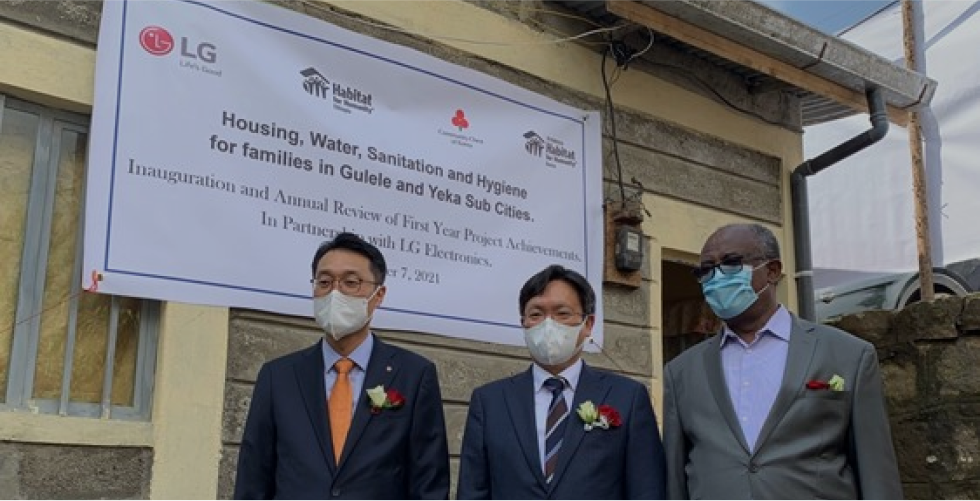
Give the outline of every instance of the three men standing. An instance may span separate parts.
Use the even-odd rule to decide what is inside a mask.
[[[665,367],[664,446],[646,387],[632,379],[587,366],[580,352],[595,327],[596,295],[586,278],[574,271],[553,264],[530,278],[520,291],[518,303],[526,341],[533,363],[527,371],[477,388],[472,394],[461,449],[458,489],[459,499],[626,499],[695,498],[755,499],[838,498],[900,498],[902,494],[874,346],[845,332],[796,318],[777,302],[775,290],[782,273],[778,243],[772,233],[761,225],[730,225],[717,230],[705,243],[696,274],[710,308],[725,321],[723,332],[683,353]],[[312,262],[315,318],[326,336],[315,346],[266,363],[259,372],[241,446],[235,498],[448,498],[449,462],[441,395],[434,365],[423,357],[382,342],[370,332],[370,318],[384,298],[387,267],[379,250],[353,234],[343,234],[319,247]]]

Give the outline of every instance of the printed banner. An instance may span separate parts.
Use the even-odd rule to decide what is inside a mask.
[[[406,48],[366,37],[273,5],[257,2],[201,2],[176,0],[167,2],[105,1],[99,43],[85,220],[84,286],[99,292],[312,316],[311,258],[318,245],[344,230],[358,233],[379,247],[388,261],[387,296],[372,325],[509,344],[523,344],[517,301],[519,289],[530,276],[553,262],[581,271],[600,292],[603,249],[599,114],[578,110],[513,85]]]

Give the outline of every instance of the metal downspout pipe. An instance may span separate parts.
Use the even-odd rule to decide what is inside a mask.
[[[810,236],[810,226],[808,209],[807,178],[879,141],[886,135],[889,126],[883,94],[879,88],[872,88],[866,92],[871,124],[871,128],[812,159],[805,161],[794,169],[790,178],[792,211],[794,227],[794,240],[799,317],[812,321],[815,317],[812,259]]]

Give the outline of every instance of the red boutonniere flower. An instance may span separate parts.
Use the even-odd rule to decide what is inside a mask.
[[[604,404],[597,407],[590,401],[585,401],[578,407],[576,411],[578,415],[583,422],[585,431],[590,431],[595,428],[607,429],[614,428],[621,426],[622,422],[621,416],[617,410],[611,406]]]
[[[806,383],[806,388],[810,390],[824,390],[829,389],[829,385],[827,382],[816,380],[811,380]]]
[[[376,387],[365,390],[370,400],[371,414],[380,414],[382,410],[388,409],[395,410],[399,409],[405,404],[405,400],[404,396],[394,389],[385,390],[382,384]]]
[[[609,405],[604,404],[599,406],[598,411],[601,419],[605,419],[609,424],[610,427],[615,428],[621,426],[622,422],[621,417],[618,411]]]
[[[812,380],[806,383],[806,388],[810,390],[823,390],[844,391],[847,382],[840,375],[834,374],[829,381],[826,382],[818,380]]]

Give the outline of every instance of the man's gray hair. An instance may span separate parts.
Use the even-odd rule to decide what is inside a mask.
[[[737,223],[724,226],[719,230],[746,230],[752,233],[757,244],[762,258],[769,259],[781,259],[779,244],[773,232],[763,225],[755,223]]]

